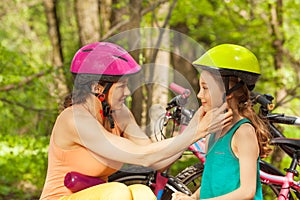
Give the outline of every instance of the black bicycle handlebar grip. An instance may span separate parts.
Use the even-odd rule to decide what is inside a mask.
[[[268,109],[268,110],[272,110],[274,109],[274,105],[270,100],[266,98],[266,96],[259,93],[253,92],[251,92],[251,95],[253,99],[264,107]]]

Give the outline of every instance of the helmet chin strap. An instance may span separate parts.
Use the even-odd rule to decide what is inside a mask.
[[[223,102],[226,102],[226,97],[236,90],[243,86],[245,83],[241,80],[235,85],[231,88],[229,88],[229,76],[225,76],[225,82],[224,80],[225,87],[225,91],[226,91],[223,96]]]
[[[102,93],[100,94],[93,94],[101,101],[102,105],[103,113],[99,113],[103,115],[103,117],[107,117],[110,123],[110,128],[114,128],[114,123],[113,118],[111,114],[111,110],[110,106],[106,100],[105,99],[106,95],[111,87],[113,83],[108,83],[105,87]]]
[[[225,95],[227,96],[229,95],[236,90],[243,86],[245,83],[241,80],[235,85],[231,88],[229,88],[229,76],[225,76],[225,82],[224,80],[225,87],[225,91],[226,91]]]

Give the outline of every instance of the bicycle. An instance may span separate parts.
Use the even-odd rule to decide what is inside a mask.
[[[260,163],[261,171],[261,175],[260,175],[262,184],[270,188],[279,200],[300,198],[300,182],[294,181],[294,176],[299,175],[296,170],[297,164],[300,165],[300,149],[299,145],[300,141],[299,139],[288,139],[277,129],[274,123],[294,125],[300,125],[300,117],[286,116],[283,114],[275,114],[271,113],[274,106],[272,102],[273,98],[271,95],[263,95],[256,93],[252,94],[253,103],[255,104],[259,103],[261,105],[259,111],[261,117],[267,120],[274,139],[271,140],[271,144],[280,146],[292,159],[291,163],[285,174],[268,163],[262,160]],[[171,199],[171,192],[180,191],[189,195],[197,188],[199,187],[200,180],[198,180],[198,184],[196,184],[197,179],[200,179],[204,168],[205,154],[203,147],[204,140],[200,140],[200,141],[190,146],[189,150],[201,161],[197,163],[184,169],[184,170],[174,177],[168,174],[164,174],[167,180],[165,190],[161,198],[164,200]],[[119,181],[124,182],[127,184],[137,183],[136,177],[138,176],[139,180],[143,180],[143,183],[155,189],[155,187],[159,181],[156,177],[158,173],[150,169],[149,168],[147,173],[140,170],[144,167],[138,167],[130,172],[119,172],[117,176],[113,175],[110,180],[113,181]],[[192,110],[187,110],[181,106],[178,100],[181,96],[177,96],[168,103],[166,115],[168,120],[173,119],[176,125],[183,122],[185,126],[191,118]],[[182,95],[187,90],[175,85],[176,87],[172,89]],[[169,111],[171,102],[173,102],[173,106],[175,109],[172,114]],[[177,105],[174,106],[174,99],[177,100]]]

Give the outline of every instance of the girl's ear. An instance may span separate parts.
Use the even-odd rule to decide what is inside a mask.
[[[93,83],[91,86],[91,92],[97,94],[101,94],[102,93],[104,89],[103,86],[97,83]]]

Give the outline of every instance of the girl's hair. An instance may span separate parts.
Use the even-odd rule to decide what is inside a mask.
[[[108,82],[106,82],[99,80],[100,78],[99,76],[93,75],[79,74],[77,75],[73,74],[74,83],[74,87],[72,93],[66,96],[63,104],[64,108],[66,108],[76,104],[84,103],[89,95],[91,94],[91,85],[97,83],[103,86]]]
[[[250,92],[246,85],[244,83],[244,85],[236,90],[232,93],[234,98],[238,101],[238,111],[240,115],[250,120],[251,121],[253,126],[254,126],[258,141],[260,150],[260,157],[266,157],[271,152],[271,148],[268,146],[271,136],[266,122],[257,115],[252,105],[252,103],[250,99]],[[239,78],[235,77],[230,77],[230,83],[233,85],[237,84],[240,80]]]

